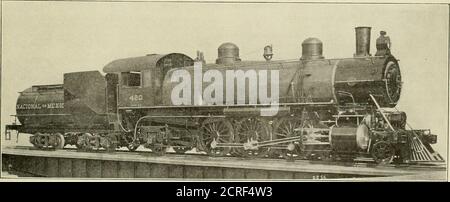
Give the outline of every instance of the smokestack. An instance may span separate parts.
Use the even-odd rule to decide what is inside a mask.
[[[371,31],[371,27],[357,27],[355,28],[356,38],[356,52],[354,55],[354,57],[363,57],[370,56],[370,45]]]

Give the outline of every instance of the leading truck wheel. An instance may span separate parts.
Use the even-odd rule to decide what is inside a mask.
[[[376,163],[381,164],[388,164],[392,162],[395,153],[394,149],[388,142],[384,141],[380,141],[376,143],[375,143],[372,148],[371,151],[372,156]]]

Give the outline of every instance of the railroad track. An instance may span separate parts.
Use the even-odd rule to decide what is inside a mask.
[[[107,151],[103,149],[98,150],[86,151],[82,151],[76,148],[65,148],[61,151],[79,153],[102,154],[112,155],[119,154],[124,154],[143,157],[150,157],[163,158],[165,157],[174,159],[181,158],[183,159],[190,158],[193,160],[210,160],[241,161],[247,161],[249,160],[263,162],[268,164],[285,163],[293,163],[291,164],[299,163],[303,164],[304,163],[320,165],[332,165],[350,167],[384,168],[413,169],[427,169],[431,168],[436,169],[446,169],[445,163],[433,163],[425,164],[427,163],[415,164],[402,164],[398,165],[394,164],[379,164],[375,163],[372,159],[368,158],[360,158],[356,159],[352,162],[339,161],[323,160],[316,160],[294,159],[289,160],[281,158],[251,158],[247,157],[225,156],[219,156],[213,157],[200,153],[190,153],[178,154],[174,152],[166,152],[163,156],[155,154],[148,150],[133,151],[125,150]],[[43,151],[42,149],[38,149],[31,146],[15,146],[11,149],[26,150],[30,150]],[[53,152],[58,150],[43,150],[45,151],[49,151]]]
[[[198,154],[182,154],[168,153],[163,156],[154,155],[149,151],[132,152],[128,151],[117,151],[113,152],[99,151],[86,152],[71,148],[53,151],[38,150],[31,147],[18,146],[2,148],[2,165],[3,169],[21,173],[25,176],[93,178],[150,178],[225,179],[350,179],[374,180],[383,178],[385,180],[421,180],[444,180],[446,176],[446,167],[442,165],[410,165],[406,166],[390,165],[379,165],[369,162],[341,162],[302,160],[288,161],[284,159],[231,157],[231,156],[214,157]]]

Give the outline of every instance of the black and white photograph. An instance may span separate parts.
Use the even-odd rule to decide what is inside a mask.
[[[342,181],[346,182],[387,181],[448,181],[449,91],[448,71],[449,47],[449,5],[437,3],[380,3],[261,1],[163,1],[1,1],[1,181],[141,180],[150,181],[274,181],[293,182]],[[179,195],[195,194],[207,197],[216,194],[204,189],[197,192],[181,187]],[[253,187],[249,190],[239,190],[243,193],[273,194],[271,187]]]

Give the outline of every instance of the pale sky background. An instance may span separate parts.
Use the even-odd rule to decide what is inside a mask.
[[[415,128],[430,128],[434,134],[438,134],[438,144],[434,146],[443,156],[447,157],[448,93],[447,70],[448,50],[448,5],[394,5],[272,4],[149,3],[59,2],[2,2],[2,88],[1,103],[2,135],[4,125],[12,121],[9,115],[15,114],[15,103],[19,92],[33,85],[62,83],[63,73],[92,70],[102,70],[103,66],[115,59],[155,53],[181,52],[195,58],[196,50],[203,51],[207,62],[214,62],[217,56],[217,47],[224,42],[233,42],[239,46],[241,60],[263,60],[262,53],[263,47],[268,44],[273,44],[274,52],[274,60],[287,59],[298,59],[301,55],[301,42],[308,37],[319,37],[324,45],[323,55],[327,58],[352,57],[355,50],[354,26],[372,26],[371,54],[375,54],[375,40],[381,30],[386,30],[392,41],[393,46],[392,53],[399,59],[404,83],[398,109],[407,112],[408,122]]]

